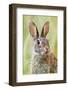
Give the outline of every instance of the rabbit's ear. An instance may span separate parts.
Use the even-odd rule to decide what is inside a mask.
[[[41,35],[42,37],[46,37],[46,36],[49,31],[49,22],[47,21],[44,25],[42,29]]]
[[[29,31],[33,38],[35,38],[39,37],[39,34],[36,26],[34,22],[31,21],[29,24]]]

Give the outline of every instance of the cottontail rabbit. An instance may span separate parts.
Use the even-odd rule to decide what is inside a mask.
[[[32,36],[34,44],[33,45],[33,53],[30,67],[32,75],[33,74],[37,74],[52,73],[56,73],[57,71],[57,60],[53,53],[51,52],[48,39],[46,37],[49,31],[49,22],[48,21],[46,22],[45,23],[42,29],[42,31],[40,35],[39,34],[38,30],[34,22],[31,21],[29,24],[29,31],[31,36]]]

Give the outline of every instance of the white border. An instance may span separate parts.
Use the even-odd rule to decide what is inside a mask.
[[[17,72],[16,70],[17,74],[16,73],[17,76],[16,81],[19,82],[28,82],[39,81],[43,81],[58,80],[63,80],[63,27],[64,29],[63,24],[64,24],[63,21],[63,11],[61,10],[62,11],[56,10],[46,10],[42,9],[44,10],[34,9],[20,8],[18,8],[17,11],[17,56],[16,54],[17,58]],[[23,35],[22,37],[23,33],[22,35],[23,31],[22,32],[23,28],[23,21],[22,23],[23,19],[22,16],[23,14],[28,15],[38,15],[53,16],[57,16],[58,18],[58,37],[57,35],[58,39],[58,73],[56,74],[47,74],[33,75],[23,75],[22,72],[23,59],[23,55],[22,57],[23,53],[23,45],[22,40],[23,42]]]

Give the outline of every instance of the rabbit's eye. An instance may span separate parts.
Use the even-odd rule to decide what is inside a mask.
[[[40,42],[41,41],[37,40],[37,44],[40,44]]]

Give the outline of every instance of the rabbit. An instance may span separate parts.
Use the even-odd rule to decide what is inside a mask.
[[[32,58],[30,67],[31,73],[32,74],[38,74],[53,73],[57,73],[57,60],[55,56],[52,52],[50,48],[49,42],[46,36],[47,36],[47,35],[49,31],[49,22],[48,21],[46,22],[45,23],[43,26],[40,36],[38,30],[34,22],[31,21],[29,24],[29,32],[32,38],[33,42],[33,47]]]

